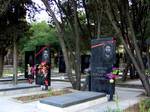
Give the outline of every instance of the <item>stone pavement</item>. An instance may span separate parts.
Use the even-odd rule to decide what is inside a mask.
[[[117,82],[116,86],[119,87],[133,88],[145,89],[144,88],[142,84],[140,79],[135,79],[133,80],[128,80],[124,82]],[[149,80],[150,82],[150,78],[149,76]]]
[[[108,110],[112,110],[118,109],[122,110],[128,108],[128,107],[133,105],[139,102],[141,98],[140,95],[141,94],[143,93],[143,90],[139,89],[134,89],[124,88],[116,87],[116,95],[118,98],[118,100],[104,103],[99,105],[96,105],[91,108],[87,108],[87,109],[83,111],[85,112],[105,112],[109,111],[107,112],[113,112],[111,111]],[[114,112],[116,111],[112,111]]]
[[[3,95],[13,95],[15,93],[19,94],[24,93],[28,93],[37,91],[41,91],[41,90],[40,86],[36,85],[33,83],[34,84],[24,83],[19,83],[16,85],[14,85],[9,83],[7,84],[0,84],[0,96]],[[60,89],[68,87],[71,87],[71,84],[67,82],[63,82],[55,81],[53,82],[52,80],[51,87],[52,89],[56,88],[54,89]],[[13,90],[8,90],[11,89]],[[22,88],[24,89],[21,89]]]
[[[29,103],[23,103],[19,102],[14,99],[13,98],[13,97],[24,96],[24,95],[37,94],[43,93],[46,91],[41,91],[41,88],[39,87],[35,87],[37,88],[32,88],[28,89],[18,90],[10,91],[0,92],[0,112],[45,112],[38,109],[37,108],[37,101],[36,101]],[[52,82],[52,84],[51,88],[54,89],[54,88],[56,89],[60,89],[68,87],[71,87],[71,84],[70,83],[62,82]],[[1,89],[3,86],[6,87],[7,87],[11,84],[4,84],[4,85],[0,85]],[[19,86],[19,87],[23,85],[23,84],[23,83],[17,85]],[[28,84],[24,83],[24,84],[28,86]]]
[[[137,79],[133,80],[128,80],[124,82],[122,82],[123,84],[136,85],[142,85],[141,81],[139,80],[141,79]]]
[[[31,90],[33,89],[33,91],[28,91],[24,89],[19,93],[20,92],[15,92],[11,94],[5,94],[0,96],[0,112],[46,112],[38,109],[37,106],[38,101],[31,102],[29,103],[21,103],[13,99],[13,97],[25,95],[39,93],[44,92],[40,90],[40,88],[31,88]],[[119,101],[119,107],[122,109],[127,108],[127,107],[132,105],[138,102],[140,99],[139,95],[142,94],[143,90],[141,89],[132,89],[126,88],[116,87],[116,93],[118,97]],[[86,109],[81,112],[104,112],[110,108],[112,109],[116,108],[116,102],[109,102],[101,104],[100,104]],[[58,89],[62,88],[71,87],[71,84],[67,82],[52,82],[52,88]]]

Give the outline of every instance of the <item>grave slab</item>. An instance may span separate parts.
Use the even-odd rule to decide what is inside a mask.
[[[44,110],[48,112],[76,112],[92,106],[98,104],[100,104],[108,101],[107,100],[106,94],[102,93],[94,92],[84,91],[80,92],[82,91],[79,92],[71,93],[60,96],[56,96],[50,97],[40,100],[38,104],[38,108]]]

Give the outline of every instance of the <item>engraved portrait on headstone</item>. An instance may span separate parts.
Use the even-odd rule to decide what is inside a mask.
[[[109,37],[107,38],[93,39],[91,45],[92,43],[91,50],[91,90],[94,91],[100,92],[104,92],[108,93],[108,80],[106,76],[106,75],[112,71],[112,68],[115,61],[115,40],[114,42],[113,38]]]
[[[49,51],[46,49],[45,49],[42,54],[42,61],[50,62],[49,61]]]
[[[104,51],[103,49],[104,53],[103,52],[104,55],[104,59],[109,60],[112,58],[112,50],[110,45],[109,44],[105,44],[107,45],[104,45]]]
[[[37,69],[36,70],[36,84],[41,85],[42,89],[48,89],[48,87],[50,84],[50,48],[47,46],[37,46],[36,49],[36,55],[35,53],[36,61],[37,68],[36,66]]]

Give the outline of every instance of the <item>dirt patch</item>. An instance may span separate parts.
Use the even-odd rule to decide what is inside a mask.
[[[140,112],[139,104],[134,104],[134,105],[124,110],[123,112]]]
[[[134,106],[131,106],[123,111],[124,112],[150,112],[150,98],[149,98],[142,100],[138,103],[133,105]]]
[[[49,90],[45,93],[30,95],[18,97],[15,97],[14,99],[19,101],[23,103],[26,103],[39,100],[43,98],[44,98],[52,96],[56,96],[63,95],[69,93],[70,93],[74,92],[69,89],[65,89],[61,90],[56,90],[58,91]]]

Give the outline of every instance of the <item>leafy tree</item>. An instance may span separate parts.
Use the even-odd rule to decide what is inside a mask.
[[[99,37],[99,34],[96,32],[104,32],[103,34],[107,34],[105,32],[110,32],[109,30],[105,30],[105,28],[101,29],[103,28],[98,26],[102,26],[97,22],[96,23],[97,18],[93,13],[94,11],[89,8],[91,4],[89,5],[88,6],[85,0],[68,0],[64,1],[58,0],[42,0],[46,8],[48,13],[55,25],[59,39],[60,44],[62,49],[65,61],[67,74],[69,79],[72,84],[73,88],[80,89],[81,87],[81,79],[80,66],[81,62],[80,60],[81,52],[83,52],[90,49],[90,39],[94,37]],[[75,76],[72,72],[72,69],[76,70],[75,71]],[[109,24],[110,27],[111,25],[109,22],[105,21],[105,23]],[[54,9],[51,7],[55,7],[56,10],[52,10]],[[58,20],[57,15],[59,15],[59,19]],[[98,27],[101,31],[97,30]],[[106,27],[106,24],[102,25],[104,26],[105,25]],[[102,18],[105,20],[106,16],[105,18]],[[92,14],[92,18],[91,16]]]
[[[0,0],[0,16],[2,16],[6,11],[11,1],[12,0]]]
[[[0,45],[1,43],[0,50],[0,77],[2,76],[3,70],[3,60],[8,48],[14,46],[14,50],[17,51],[16,44],[17,41],[21,38],[23,33],[28,30],[28,25],[26,21],[25,20],[26,12],[27,8],[25,6],[30,4],[32,3],[31,0],[24,0],[20,1],[12,0],[0,0],[1,5],[0,6],[1,10],[0,11]],[[18,54],[14,53],[15,61],[14,59],[14,64],[18,63],[17,62],[17,55]],[[16,71],[16,67],[14,71],[14,72]],[[17,73],[13,73],[15,74]]]
[[[130,0],[132,1],[124,0],[125,1],[112,0],[67,0],[63,2],[59,0],[42,0],[46,8],[49,15],[52,19],[55,24],[57,31],[59,39],[63,52],[66,64],[68,76],[73,86],[75,85],[75,88],[79,89],[80,79],[79,67],[80,63],[80,58],[79,58],[81,51],[80,41],[81,37],[86,33],[83,32],[88,31],[87,37],[95,37],[100,38],[99,32],[101,34],[111,35],[115,33],[115,36],[121,41],[124,46],[126,51],[130,57],[136,69],[139,74],[140,78],[148,96],[150,96],[150,86],[149,82],[148,77],[145,73],[145,67],[142,59],[143,55],[142,54],[144,46],[143,45],[147,36],[148,32],[149,18],[149,6],[150,2],[147,0]],[[73,51],[72,56],[74,56],[74,60],[76,75],[75,80],[72,76],[70,59],[70,55],[67,54],[71,51]],[[66,32],[68,29],[71,34],[69,45],[67,42],[68,39],[65,36]],[[85,15],[81,20],[80,13],[80,7]],[[52,9],[53,4],[55,4],[57,11]],[[60,15],[60,22],[58,18],[57,19],[56,13]],[[106,28],[104,24],[106,24]]]
[[[22,52],[27,51],[35,50],[36,46],[43,45],[49,45],[53,48],[57,50],[59,49],[59,45],[58,38],[57,39],[55,28],[51,27],[49,27],[49,26],[46,22],[42,21],[41,23],[35,23],[31,24],[31,26],[29,30],[24,37],[24,38],[21,39],[19,45],[20,45],[20,49]]]
[[[73,87],[73,88],[80,89],[81,85],[81,81],[80,64],[81,46],[81,39],[83,32],[81,31],[82,29],[79,18],[79,13],[78,8],[79,10],[78,3],[79,2],[72,0],[63,1],[57,0],[42,0],[46,8],[49,15],[52,19],[54,23],[57,30],[58,37],[62,50],[63,53],[66,66],[66,71],[69,79]],[[56,13],[56,11],[52,9],[51,5],[55,6],[52,4],[55,4],[57,10],[57,14]],[[58,13],[60,16],[60,21],[57,17],[57,15]],[[75,71],[75,74],[72,73],[72,69],[76,70]],[[66,36],[67,35],[69,36]]]
[[[142,59],[142,55],[143,49],[140,49],[144,47],[143,44],[145,37],[146,29],[149,22],[148,20],[149,18],[149,7],[150,2],[146,0],[132,0],[129,2],[128,0],[120,1],[115,0],[111,1],[112,0],[107,0],[102,2],[107,16],[108,17],[110,22],[114,28],[116,32],[116,36],[120,39],[126,50],[130,58],[136,69],[139,74],[139,76],[144,87],[148,96],[150,96],[150,85],[148,76],[145,73],[145,71],[146,67],[145,67]],[[138,43],[140,40],[142,44],[139,45]]]

